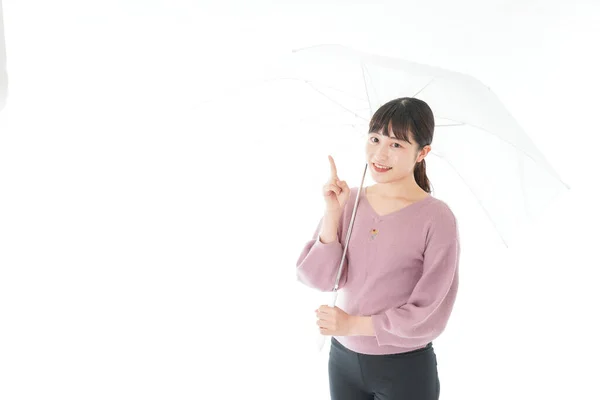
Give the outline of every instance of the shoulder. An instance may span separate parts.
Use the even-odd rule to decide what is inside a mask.
[[[430,196],[428,207],[429,207],[428,213],[432,218],[432,220],[439,220],[456,224],[456,217],[453,211],[449,205],[444,201],[435,197]]]
[[[426,243],[433,242],[439,243],[442,242],[450,242],[454,240],[458,240],[458,222],[456,216],[450,206],[442,200],[431,196],[427,205],[425,215],[425,235]]]

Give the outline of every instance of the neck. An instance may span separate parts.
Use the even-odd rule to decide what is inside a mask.
[[[384,197],[399,198],[411,198],[423,194],[423,190],[416,182],[413,175],[411,174],[402,179],[393,181],[392,182],[376,183],[377,191],[378,194]]]

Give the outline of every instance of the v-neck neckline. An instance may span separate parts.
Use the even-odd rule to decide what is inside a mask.
[[[367,192],[366,194],[367,187],[365,186],[362,191],[362,196],[367,206],[376,219],[380,220],[380,221],[391,218],[397,215],[404,213],[408,209],[413,208],[426,202],[430,201],[433,197],[429,194],[422,199],[407,205],[397,210],[382,215],[378,214],[369,201],[367,197]]]

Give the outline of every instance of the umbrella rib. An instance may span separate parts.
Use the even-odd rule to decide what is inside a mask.
[[[455,124],[438,124],[434,125],[437,127],[450,126],[462,126],[466,124],[463,123],[459,123]]]
[[[459,121],[451,118],[441,117],[440,118],[460,123],[456,125],[445,125],[448,126],[455,126],[468,125],[481,130],[490,134],[496,137],[500,140],[508,144],[521,153],[530,158],[533,162],[537,164],[539,162],[535,158],[526,151],[520,148],[511,142],[501,137],[495,133],[490,131],[489,130],[471,123],[466,123],[463,121]],[[569,188],[569,186],[553,173],[554,177],[563,185],[567,188]]]
[[[363,80],[365,88],[365,92],[367,96],[367,99],[369,104],[370,112],[373,113],[373,109],[367,86],[365,73],[368,73],[365,69],[364,65],[361,61],[361,67],[363,74]],[[375,93],[376,98],[378,98],[377,92],[376,91],[374,86],[373,89],[373,90]]]
[[[346,111],[350,113],[356,117],[366,121],[367,120],[360,116],[350,109],[347,108],[337,102],[316,88],[313,84],[308,81],[305,81],[305,83],[318,93],[325,97],[326,98]]]
[[[538,161],[531,155],[526,151],[520,148],[513,143],[503,138],[497,134],[488,130],[488,129],[481,127],[471,123],[468,123],[454,119],[445,117],[439,117],[448,120],[458,122],[455,124],[435,125],[438,126],[462,126],[466,125],[471,126],[477,129],[479,129],[492,135],[498,138],[499,140],[504,142],[513,147],[514,149],[528,157],[535,163],[538,164]],[[569,189],[569,185],[562,181],[556,174],[552,174],[562,185]]]
[[[451,125],[445,125],[448,126],[459,126],[466,125],[471,126],[477,129],[479,129],[492,135],[496,137],[500,140],[508,144],[525,155],[527,156],[535,162],[537,162],[529,153],[524,150],[519,148],[513,143],[503,138],[497,134],[488,130],[488,129],[481,127],[471,123],[468,123],[450,118],[444,117],[439,117],[448,120],[457,122],[457,124]]]
[[[431,79],[432,80],[428,82],[425,86],[412,96],[413,97],[415,97],[420,93],[427,87],[435,80],[435,77]]]
[[[285,77],[278,77],[274,78],[270,78],[261,80],[262,83],[266,82],[282,80],[300,81],[301,82],[311,84],[316,84],[329,89],[334,90],[347,96],[353,98],[357,100],[365,101],[365,99],[361,97],[356,96],[348,92],[332,86],[323,83],[318,81],[302,79],[301,78]]]
[[[356,96],[347,92],[331,86],[322,83],[317,81],[310,81],[304,80],[304,82],[309,82],[312,84],[317,84],[323,87],[325,87],[329,89],[334,90],[347,96],[353,98],[357,100],[365,101],[365,99],[361,97]],[[295,79],[293,78],[288,78],[291,79]],[[301,79],[296,79],[299,80]]]
[[[508,246],[504,238],[501,234],[494,221],[491,217],[488,211],[479,198],[475,193],[469,184],[468,185],[463,177],[452,164],[452,163],[447,160],[442,156],[437,156],[444,160],[459,177],[470,191],[479,204],[494,227],[498,235],[501,239],[505,246],[508,247]]]

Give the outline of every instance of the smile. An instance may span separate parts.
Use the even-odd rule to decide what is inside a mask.
[[[381,173],[389,171],[391,168],[392,167],[388,167],[375,163],[370,164],[372,165],[375,171]]]

